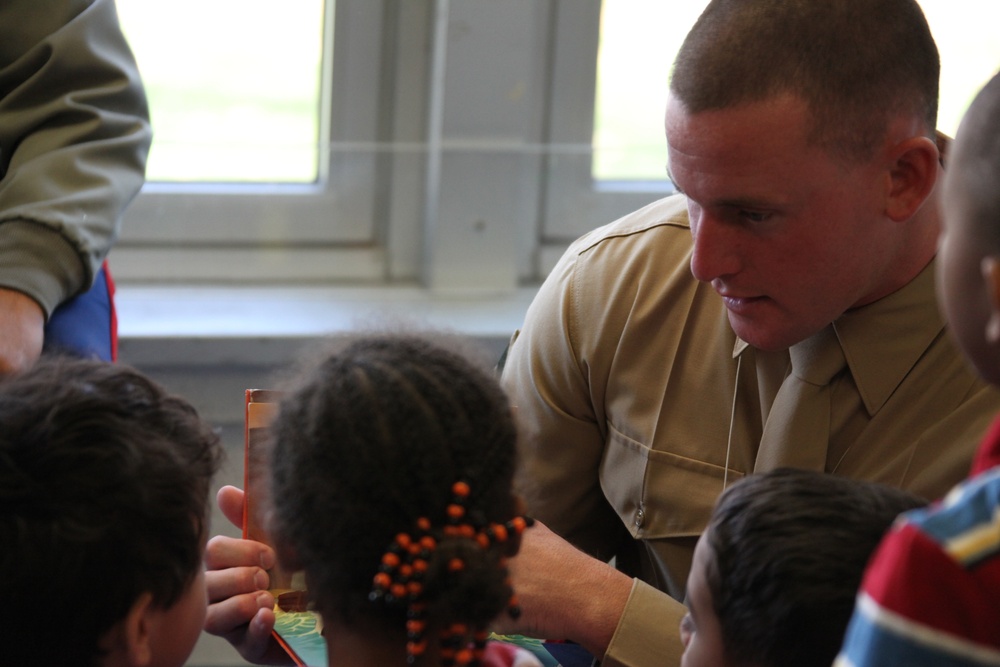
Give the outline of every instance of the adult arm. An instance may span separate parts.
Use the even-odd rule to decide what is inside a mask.
[[[682,648],[677,628],[685,607],[668,595],[619,572],[606,562],[633,539],[607,500],[601,479],[607,439],[606,392],[609,360],[622,316],[616,309],[630,307],[601,293],[602,276],[580,278],[578,260],[599,235],[601,230],[574,243],[542,285],[508,351],[502,381],[517,414],[521,432],[517,488],[528,504],[528,512],[552,530],[528,531],[521,552],[512,565],[513,582],[524,611],[518,630],[533,636],[576,641],[602,659],[603,666],[678,664]],[[622,266],[601,266],[603,271],[622,271]]]
[[[544,638],[567,639],[576,642],[601,659],[605,667],[679,664],[682,648],[677,629],[686,609],[664,593],[636,579],[631,578],[604,562],[587,555],[556,535],[539,521],[524,534],[520,551],[510,564],[512,581],[523,614],[513,621],[500,617],[497,631]]]
[[[146,99],[134,58],[121,32],[113,0],[9,0],[0,4],[0,25],[13,27],[0,40],[0,287],[30,297],[47,318],[59,304],[89,287],[98,267],[117,237],[121,214],[142,185],[151,136]],[[0,325],[0,341],[23,324],[6,317]],[[22,356],[38,356],[30,344],[19,349]],[[12,363],[7,355],[1,363]]]
[[[0,320],[0,375],[22,371],[30,367],[40,354],[42,349],[45,318],[43,311],[35,300],[17,291],[0,288],[0,312],[3,316]]]

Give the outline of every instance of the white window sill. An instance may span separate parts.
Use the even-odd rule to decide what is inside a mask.
[[[437,293],[415,286],[370,287],[261,286],[119,286],[115,295],[122,357],[131,363],[194,364],[209,361],[235,363],[281,363],[292,353],[288,344],[368,328],[409,328],[443,330],[489,341],[495,345],[507,339],[520,324],[537,288],[523,288],[507,294],[485,295],[481,293]]]

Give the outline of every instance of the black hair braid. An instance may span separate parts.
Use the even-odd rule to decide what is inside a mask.
[[[281,535],[291,543],[307,571],[310,591],[320,612],[334,614],[348,623],[359,615],[384,617],[390,624],[397,625],[404,611],[375,606],[367,599],[382,556],[397,534],[412,532],[419,517],[426,517],[437,529],[444,525],[454,482],[463,481],[469,485],[469,520],[503,522],[513,517],[514,503],[511,493],[516,432],[505,395],[488,372],[479,369],[462,357],[418,337],[386,335],[359,339],[315,366],[286,394],[272,428],[274,502]],[[462,621],[481,627],[498,614],[510,596],[498,549],[483,549],[469,538],[442,538],[429,565],[425,589],[429,613],[444,622]],[[459,573],[447,569],[454,557],[466,563]]]

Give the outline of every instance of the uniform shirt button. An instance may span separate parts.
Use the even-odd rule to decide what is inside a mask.
[[[644,510],[640,508],[636,510],[634,517],[634,522],[636,527],[641,528],[643,524],[645,515]]]

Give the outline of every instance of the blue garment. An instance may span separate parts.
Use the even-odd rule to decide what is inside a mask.
[[[99,271],[91,289],[61,304],[53,313],[45,327],[44,338],[44,351],[71,354],[77,356],[112,361],[117,358],[117,327],[113,299],[114,287],[105,265]]]

